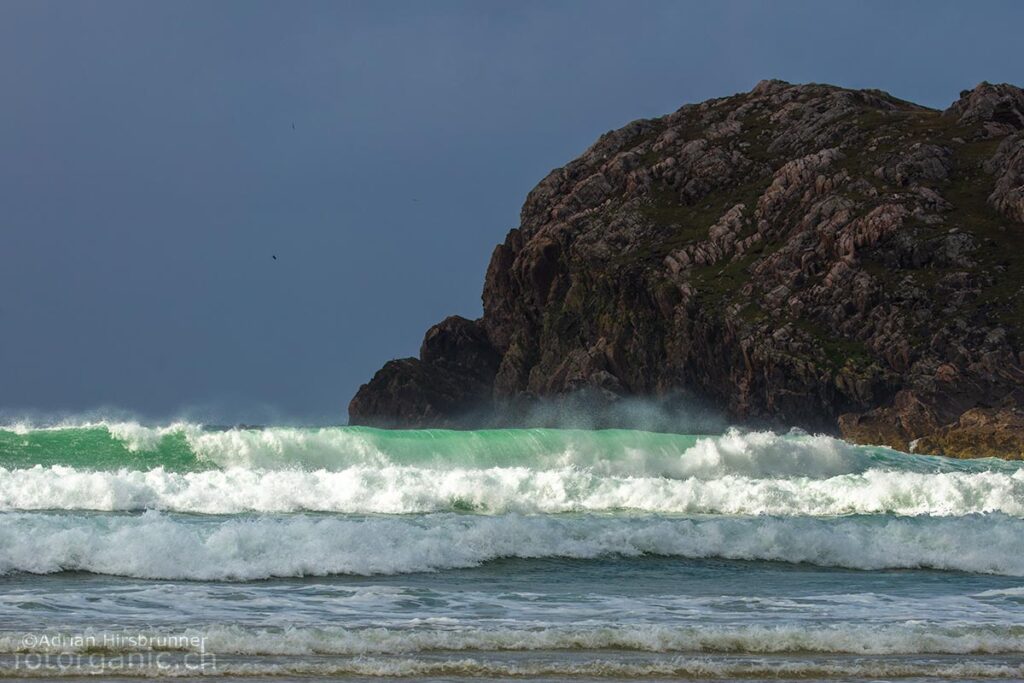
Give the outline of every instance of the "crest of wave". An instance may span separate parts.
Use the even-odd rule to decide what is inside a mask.
[[[872,465],[872,452],[827,436],[731,430],[724,435],[703,437],[622,430],[591,431],[534,429],[520,430],[389,432],[362,428],[274,429],[187,433],[188,443],[197,456],[223,467],[275,468],[288,467],[339,469],[355,465],[414,465],[439,469],[519,466],[537,470],[577,467],[608,475],[688,477],[713,477],[731,473],[752,476],[783,476],[796,475],[820,477],[863,471]]]

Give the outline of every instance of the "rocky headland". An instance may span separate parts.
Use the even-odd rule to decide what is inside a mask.
[[[538,401],[612,405],[631,396],[715,406],[734,423],[832,432],[852,441],[953,456],[1024,457],[1024,91],[1012,85],[979,84],[941,112],[878,91],[763,81],[747,93],[686,106],[667,116],[634,122],[604,135],[579,158],[550,173],[527,197],[517,226],[493,252],[484,285],[482,319],[447,318],[427,331],[419,357],[390,361],[359,389],[349,406],[350,423],[402,427],[454,427],[512,423]]]

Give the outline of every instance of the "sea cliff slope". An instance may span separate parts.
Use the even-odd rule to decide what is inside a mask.
[[[583,155],[549,174],[527,195],[519,224],[494,251],[484,282],[482,319],[450,317],[427,331],[419,357],[390,361],[351,399],[351,423],[413,427],[511,423],[532,402],[584,395],[591,406],[639,396],[669,402],[681,396],[721,410],[736,423],[789,426],[841,434],[847,440],[957,456],[1024,456],[1024,91],[1012,85],[981,83],[943,111],[924,108],[876,90],[853,90],[818,84],[797,85],[771,80],[743,94],[687,105],[664,117],[636,121],[602,136]]]

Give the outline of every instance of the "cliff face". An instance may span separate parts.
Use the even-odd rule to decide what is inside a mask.
[[[1024,357],[1024,91],[1009,85],[980,84],[941,113],[878,92],[764,81],[747,93],[684,107],[662,118],[637,121],[603,136],[579,158],[549,174],[526,198],[519,224],[494,251],[484,284],[482,320],[448,319],[428,331],[420,358],[389,362],[349,404],[351,423],[450,427],[508,415],[536,398],[583,394],[604,403],[628,396],[670,397],[684,394],[720,408],[735,421],[839,432],[848,439],[934,453],[1021,456],[1024,451]]]

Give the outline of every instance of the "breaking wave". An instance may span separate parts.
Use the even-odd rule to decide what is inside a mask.
[[[808,477],[768,478],[728,475],[707,479],[600,475],[591,468],[569,467],[536,471],[525,467],[459,468],[442,469],[408,466],[354,466],[341,470],[269,470],[234,468],[181,473],[164,469],[96,471],[60,466],[37,466],[20,469],[0,468],[0,510],[64,510],[137,511],[149,509],[210,514],[257,512],[315,512],[405,514],[454,511],[544,513],[633,511],[659,513],[828,516],[856,514],[884,514],[953,516],[992,512],[1024,517],[1024,472],[947,472],[930,474],[879,469],[821,479]]]
[[[238,580],[343,574],[366,575],[424,572],[471,567],[503,558],[549,558],[590,559],[614,556],[655,556],[777,561],[857,569],[923,568],[1024,576],[1024,520],[1000,515],[916,518],[869,516],[830,519],[798,517],[677,518],[654,516],[490,516],[446,514],[411,517],[323,517],[310,515],[221,519],[185,517],[150,511],[139,515],[71,515],[9,512],[0,531],[0,572],[50,573],[76,571],[154,579]]]
[[[958,516],[992,512],[1024,517],[1024,465],[991,459],[968,461],[901,453],[883,448],[855,446],[828,436],[731,431],[719,436],[680,435],[620,430],[591,431],[579,430],[389,431],[355,427],[214,429],[188,423],[151,427],[132,422],[98,422],[44,426],[12,425],[0,428],[0,510],[167,511],[210,514],[308,512],[403,514],[456,511],[498,514],[632,511],[653,513],[800,516],[875,514]]]
[[[92,469],[148,469],[159,467],[181,471],[217,468],[340,470],[355,466],[415,466],[434,469],[477,469],[515,466],[538,470],[578,467],[607,476],[712,477],[727,475],[824,478],[882,468],[921,472],[1016,471],[1020,465],[993,459],[966,461],[901,453],[884,448],[855,446],[828,436],[800,433],[746,432],[734,430],[718,436],[666,434],[628,430],[598,430],[513,429],[470,431],[428,430],[393,431],[359,427],[296,428],[287,427],[215,429],[185,422],[151,428],[137,423],[94,423],[40,427],[22,424],[0,426],[0,466],[61,465]]]

